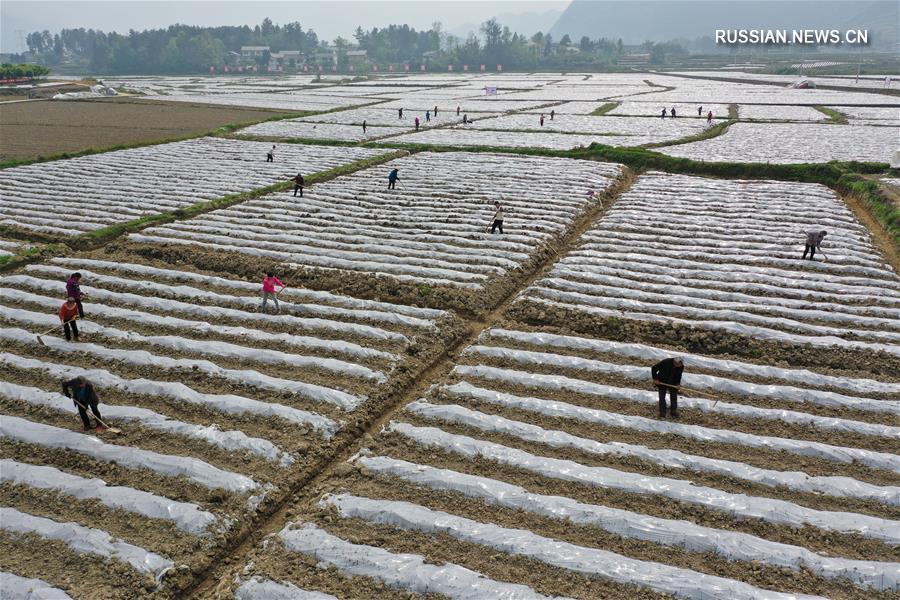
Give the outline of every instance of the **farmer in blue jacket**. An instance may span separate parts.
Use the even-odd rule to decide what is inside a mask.
[[[398,169],[394,168],[389,174],[388,178],[389,182],[388,189],[395,189],[395,185],[399,178]]]

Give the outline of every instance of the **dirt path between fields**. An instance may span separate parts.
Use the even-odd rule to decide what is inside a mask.
[[[547,274],[559,257],[574,247],[584,232],[630,188],[637,175],[625,167],[618,180],[603,194],[602,202],[588,208],[556,243],[551,244],[543,260],[528,272],[519,276],[517,283],[491,310],[480,317],[467,319],[466,334],[431,363],[419,376],[416,382],[399,390],[383,412],[366,427],[363,433],[335,453],[332,458],[316,469],[311,470],[311,475],[295,488],[294,494],[278,508],[265,523],[243,539],[227,553],[228,560],[209,572],[182,593],[182,597],[201,598],[228,597],[234,576],[244,565],[249,555],[264,537],[281,529],[292,519],[298,507],[304,507],[317,500],[314,494],[320,483],[330,477],[335,469],[363,447],[371,443],[373,438],[393,416],[410,402],[425,396],[431,386],[443,380],[457,363],[462,350],[475,341],[482,332],[502,320],[504,313],[520,291]]]

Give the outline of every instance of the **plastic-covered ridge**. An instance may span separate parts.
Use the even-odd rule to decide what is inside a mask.
[[[147,450],[104,443],[96,437],[30,421],[17,417],[5,415],[0,420],[0,436],[49,448],[60,448],[84,454],[99,460],[113,462],[129,469],[145,469],[169,476],[183,476],[205,487],[224,489],[241,495],[256,489],[260,486],[248,476],[222,470],[198,459],[187,457],[162,454]]]
[[[695,485],[689,481],[663,477],[651,477],[604,467],[589,467],[573,461],[539,456],[517,449],[465,436],[448,433],[434,427],[419,427],[405,423],[391,422],[389,430],[405,436],[424,446],[435,447],[467,457],[479,457],[533,472],[552,478],[576,482],[584,485],[620,489],[633,493],[659,495],[685,502],[703,506],[711,510],[727,512],[747,518],[759,518],[770,522],[798,526],[811,525],[822,529],[862,535],[892,545],[900,545],[900,522],[856,513],[815,510],[783,500],[748,496]]]
[[[344,517],[353,518],[429,533],[443,533],[465,541],[484,545],[502,551],[538,560],[559,568],[608,579],[624,584],[645,586],[658,591],[693,600],[823,600],[817,596],[781,593],[762,589],[742,582],[663,564],[633,559],[607,551],[579,546],[538,535],[526,530],[505,528],[493,524],[480,522],[405,502],[376,500],[344,494],[322,498],[322,505],[336,507]]]
[[[755,561],[796,570],[800,564],[826,578],[846,578],[863,587],[892,590],[900,584],[900,564],[826,557],[797,546],[774,542],[744,533],[696,525],[686,520],[664,519],[620,509],[582,503],[566,497],[530,493],[524,488],[486,477],[477,476],[381,456],[359,456],[354,459],[359,466],[374,473],[395,476],[415,484],[438,490],[454,491],[514,510],[523,510],[540,515],[599,527],[623,537],[640,539],[663,545],[680,546],[694,552],[714,552],[730,560]]]
[[[70,596],[60,589],[53,587],[49,584],[39,579],[21,577],[11,573],[0,571],[0,589],[7,600],[72,600]]]
[[[128,564],[138,571],[153,574],[159,582],[166,571],[175,566],[172,561],[164,557],[112,537],[104,531],[86,527],[70,522],[63,523],[21,512],[11,507],[0,507],[0,529],[15,533],[33,533],[43,538],[61,541],[77,553],[92,554],[114,559]]]
[[[218,521],[212,513],[203,510],[195,504],[177,501],[133,488],[121,486],[109,486],[99,478],[88,479],[62,471],[53,467],[28,464],[8,459],[0,459],[0,482],[8,482],[40,489],[51,489],[79,499],[96,499],[105,505],[121,509],[153,519],[171,520],[179,529],[195,535],[210,535],[208,529]]]
[[[548,598],[523,585],[494,581],[476,572],[452,563],[437,565],[426,563],[423,555],[395,553],[377,547],[354,544],[336,537],[310,524],[294,529],[290,523],[278,534],[288,549],[311,556],[324,565],[333,565],[340,571],[351,575],[371,577],[394,587],[424,594],[435,593],[442,594],[458,600],[539,600]]]

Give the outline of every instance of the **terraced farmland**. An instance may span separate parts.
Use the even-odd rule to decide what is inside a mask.
[[[298,170],[303,170],[307,175],[378,155],[377,150],[359,148],[283,145],[277,149],[275,162],[266,162],[266,154],[272,144],[209,137],[4,169],[0,174],[0,226],[61,236],[72,236],[148,215],[171,211],[197,203],[267,186],[294,176]],[[48,203],[49,192],[56,197]]]

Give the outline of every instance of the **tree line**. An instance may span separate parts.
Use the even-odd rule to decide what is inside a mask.
[[[210,67],[234,62],[241,46],[269,46],[273,51],[296,50],[309,54],[330,46],[311,29],[304,29],[298,21],[279,26],[266,17],[259,25],[207,27],[173,25],[167,28],[138,31],[132,30],[125,34],[88,29],[64,29],[56,35],[46,31],[29,33],[26,39],[30,55],[45,65],[73,64],[96,73],[152,74],[157,73],[185,74],[206,72]],[[430,69],[446,70],[448,64],[488,65],[490,69],[501,63],[505,69],[518,70],[543,68],[562,69],[615,69],[617,60],[624,52],[622,40],[592,39],[586,36],[575,42],[566,34],[557,41],[548,33],[539,32],[529,36],[514,32],[493,18],[481,24],[479,35],[472,34],[463,39],[445,32],[440,23],[434,23],[430,29],[418,31],[404,24],[366,30],[358,27],[353,35],[356,44],[376,64],[419,64],[424,61]],[[642,47],[650,56],[650,63],[662,64],[670,57],[687,53],[677,44],[654,44],[649,42]],[[333,44],[340,64],[344,62],[350,41],[338,37]]]

